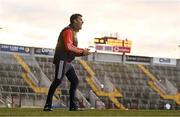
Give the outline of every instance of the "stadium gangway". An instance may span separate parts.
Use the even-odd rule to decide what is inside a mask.
[[[122,95],[115,87],[113,91],[114,92],[106,92],[102,91],[101,87],[100,89],[97,83],[93,81],[96,81],[97,80],[95,76],[95,73],[91,68],[86,62],[87,61],[81,60],[79,60],[79,61],[86,71],[87,71],[90,76],[91,77],[87,77],[86,80],[98,97],[99,96],[106,96],[114,103],[117,108],[124,110],[126,109],[117,99],[117,97],[122,97]],[[94,79],[95,77],[95,80]]]
[[[150,80],[151,81],[148,81],[149,86],[155,91],[164,99],[169,99],[174,100],[179,106],[180,104],[180,93],[178,92],[174,95],[170,95],[166,93],[167,92],[163,90],[162,86],[159,86],[159,83],[156,82],[158,82],[155,76],[147,69],[141,64],[136,65],[145,73],[143,74],[146,74]]]
[[[25,81],[32,89],[35,93],[46,94],[48,93],[48,88],[46,87],[39,87],[37,82],[36,81],[37,80],[31,71],[31,70],[28,65],[19,54],[14,54],[14,56],[19,64],[23,67],[24,70],[22,74],[21,75],[22,77]],[[59,89],[57,89],[55,93],[55,99],[53,96],[53,99],[58,100],[60,99],[59,96],[61,94],[61,90]],[[36,80],[33,80],[35,79],[36,79]]]
[[[122,97],[122,95],[118,90],[117,88],[114,88],[113,92],[107,92],[100,90],[102,89],[98,87],[94,81],[93,83],[93,79],[95,79],[91,77],[87,77],[86,80],[93,90],[94,91],[95,91],[98,96],[107,96],[111,97],[109,96],[118,97]]]

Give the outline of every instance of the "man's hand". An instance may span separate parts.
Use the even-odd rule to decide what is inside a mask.
[[[83,51],[83,55],[85,56],[91,54],[89,51],[90,49],[85,48]]]

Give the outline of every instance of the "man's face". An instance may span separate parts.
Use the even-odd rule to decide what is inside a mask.
[[[83,22],[83,21],[81,16],[78,16],[77,19],[74,20],[74,24],[76,28],[77,31],[81,30]]]

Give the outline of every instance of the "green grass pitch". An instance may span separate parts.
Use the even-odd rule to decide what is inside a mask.
[[[160,117],[171,117],[175,116],[180,117],[180,111],[178,110],[125,110],[127,111],[119,110],[93,110],[75,111],[68,111],[68,109],[55,109],[51,112],[46,112],[42,111],[42,108],[0,108],[0,116],[24,116],[22,117],[27,116],[49,116],[47,117],[54,116],[115,116],[126,117],[131,116],[142,117],[146,116],[145,117],[159,116]]]

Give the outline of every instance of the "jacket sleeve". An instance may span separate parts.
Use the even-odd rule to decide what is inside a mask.
[[[66,51],[68,51],[76,54],[76,56],[82,56],[83,50],[82,48],[79,48],[73,45],[73,33],[71,29],[68,29],[64,31],[63,34],[64,43]]]

